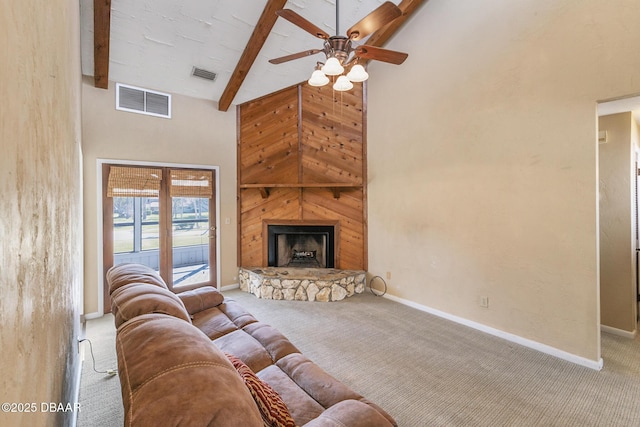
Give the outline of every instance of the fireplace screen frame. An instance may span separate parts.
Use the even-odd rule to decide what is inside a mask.
[[[323,221],[319,220],[311,221],[287,220],[263,220],[263,265],[273,267],[277,266],[277,235],[282,234],[290,234],[290,227],[297,227],[296,232],[307,234],[322,234],[326,235],[326,266],[323,268],[339,268],[339,221]]]

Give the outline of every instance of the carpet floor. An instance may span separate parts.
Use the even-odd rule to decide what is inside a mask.
[[[332,375],[389,412],[402,427],[434,426],[595,426],[619,427],[640,426],[640,337],[633,340],[602,333],[603,370],[599,372],[567,362],[366,292],[334,303],[262,300],[238,290],[226,291],[225,296],[236,300],[258,319],[272,325],[288,337],[300,351]],[[85,343],[85,358],[81,378],[79,427],[121,426],[124,421],[118,378],[93,371],[89,345]],[[113,318],[109,315],[87,322],[87,336],[92,342],[98,372],[116,368]]]

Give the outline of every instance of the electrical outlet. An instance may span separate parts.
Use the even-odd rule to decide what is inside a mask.
[[[392,272],[388,271],[386,273],[386,278],[387,280],[391,280],[391,273]]]
[[[480,296],[479,305],[484,308],[488,308],[489,306],[489,300],[488,296]]]

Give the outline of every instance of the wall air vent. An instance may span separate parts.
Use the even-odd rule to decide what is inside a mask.
[[[166,118],[171,118],[171,95],[146,89],[116,83],[116,109],[119,110],[149,115]]]
[[[216,73],[203,69],[194,66],[192,70],[192,75],[198,77],[208,80],[213,81],[216,77]]]

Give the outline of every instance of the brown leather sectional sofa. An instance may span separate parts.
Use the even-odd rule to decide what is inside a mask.
[[[274,328],[259,321],[232,299],[226,298],[214,288],[208,287],[176,294],[169,291],[160,276],[150,268],[135,264],[121,264],[110,269],[107,274],[117,332],[116,341],[119,375],[125,413],[125,426],[215,426],[244,427],[270,425],[381,427],[397,426],[395,420],[383,410],[329,375],[299,352],[287,338]]]

